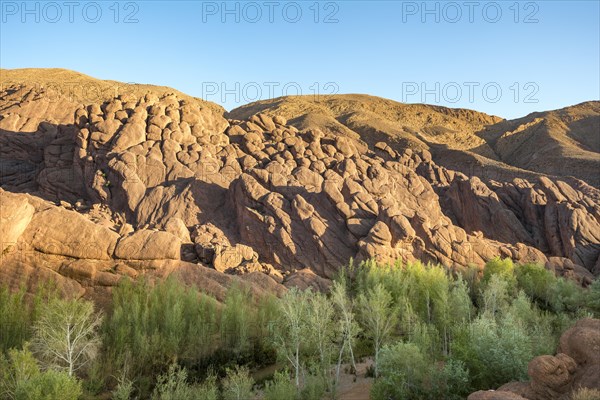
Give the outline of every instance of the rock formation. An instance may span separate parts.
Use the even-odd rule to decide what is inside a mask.
[[[162,88],[119,85],[119,91],[87,103],[64,95],[50,97],[41,86],[32,86],[14,70],[0,92],[0,226],[2,249],[0,281],[17,283],[24,279],[30,287],[51,277],[60,282],[66,294],[100,294],[125,276],[161,276],[174,272],[185,274],[188,280],[205,279],[207,288],[227,279],[245,279],[258,288],[284,289],[281,283],[323,287],[347,261],[374,258],[386,263],[395,259],[438,262],[452,268],[483,264],[494,256],[509,257],[519,262],[539,262],[561,274],[588,285],[600,272],[600,190],[580,180],[525,171],[518,178],[500,179],[468,174],[442,166],[433,146],[425,145],[420,133],[404,128],[401,140],[389,139],[397,127],[381,123],[380,130],[334,131],[328,124],[303,128],[306,118],[287,122],[285,103],[277,116],[274,108],[233,120],[251,107],[227,114],[216,105]],[[472,111],[420,106],[396,115],[398,124],[418,120],[429,134],[450,135],[443,124],[458,126],[472,136],[505,121]],[[364,126],[364,116],[354,115],[344,119],[347,126]],[[358,95],[353,101],[368,108],[370,103]],[[474,158],[465,139],[462,152]],[[593,118],[600,119],[597,105],[592,102]],[[88,77],[88,84],[108,85]],[[600,157],[596,151],[593,162],[600,166]],[[40,70],[40,81],[50,72]],[[476,146],[488,146],[481,138]]]

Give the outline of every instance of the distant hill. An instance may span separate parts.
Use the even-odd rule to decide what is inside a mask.
[[[527,172],[564,176],[572,176],[596,187],[600,187],[600,101],[592,101],[558,110],[531,114],[525,117],[513,120],[507,120],[474,111],[419,104],[406,104],[367,95],[336,95],[332,96],[294,96],[256,102],[238,108],[227,114],[231,118],[243,119],[258,112],[284,116],[295,126],[301,129],[318,127],[334,134],[344,134],[361,140],[372,147],[377,141],[384,141],[397,150],[408,148],[417,149],[426,149],[432,152],[435,160],[446,167],[459,170],[470,175],[483,175],[507,177],[511,175],[526,178],[536,176]]]

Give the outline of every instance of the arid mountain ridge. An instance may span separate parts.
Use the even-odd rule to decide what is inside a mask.
[[[256,290],[282,290],[289,285],[322,287],[351,258],[359,261],[373,257],[385,263],[396,259],[438,262],[454,269],[480,265],[495,256],[510,257],[519,262],[537,262],[586,284],[600,274],[600,102],[594,101],[509,121],[474,111],[416,104],[405,104],[366,95],[306,96],[281,98],[253,103],[227,113],[223,108],[168,88],[97,80],[68,70],[0,70],[0,227],[2,250],[0,281],[16,285],[25,280],[30,289],[52,278],[66,294],[99,299],[124,277],[162,277],[174,273],[220,297],[232,281],[245,280]]]

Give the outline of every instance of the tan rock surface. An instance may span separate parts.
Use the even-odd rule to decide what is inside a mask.
[[[2,242],[16,243],[0,265],[6,280],[35,275],[30,268],[44,268],[62,280],[73,281],[87,292],[105,293],[91,288],[115,285],[122,276],[134,277],[165,268],[170,271],[189,262],[248,278],[260,273],[269,281],[323,288],[343,264],[373,258],[386,263],[397,259],[438,262],[452,268],[479,265],[496,256],[509,257],[518,262],[540,262],[559,274],[587,285],[600,273],[600,194],[597,183],[569,167],[567,173],[586,180],[548,175],[542,166],[507,162],[521,150],[514,143],[532,132],[529,125],[504,136],[497,133],[513,123],[474,111],[405,104],[363,95],[326,96],[318,104],[303,96],[252,104],[225,114],[223,108],[166,88],[101,81],[65,70],[17,70],[2,74],[0,117],[0,185]],[[599,149],[589,134],[600,118],[597,101],[534,116],[548,127],[541,135],[566,138],[587,151],[586,172],[600,163]],[[61,94],[51,97],[45,87],[30,84],[33,79],[47,84],[72,80],[107,89],[95,100]],[[20,259],[38,258],[22,277],[15,252],[28,253]],[[571,131],[559,133],[553,129],[563,125]],[[107,262],[111,267],[98,269],[98,262]],[[529,116],[515,124],[527,125]]]

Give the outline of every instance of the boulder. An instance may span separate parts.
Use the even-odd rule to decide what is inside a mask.
[[[153,231],[142,229],[120,239],[117,244],[114,253],[115,257],[120,259],[141,260],[152,260],[171,259],[176,260],[180,258],[181,246],[181,240],[169,232],[159,231]]]

